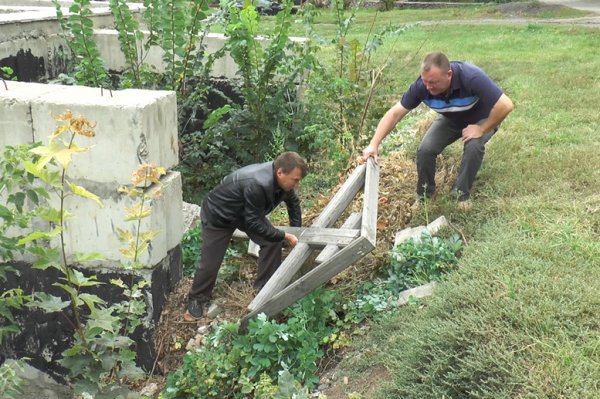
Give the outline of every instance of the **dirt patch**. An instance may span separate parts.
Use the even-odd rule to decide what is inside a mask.
[[[326,395],[327,399],[348,399],[349,394],[359,394],[361,398],[369,398],[373,397],[375,393],[382,383],[390,381],[391,377],[386,368],[382,366],[378,366],[364,372],[359,377],[352,377],[341,374],[335,369],[325,375],[321,380],[325,384],[329,385],[328,387],[319,391],[320,394]]]

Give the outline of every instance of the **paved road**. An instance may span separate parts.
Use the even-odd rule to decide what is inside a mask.
[[[543,0],[540,2],[551,4],[557,4],[562,5],[576,9],[588,11],[596,12],[600,14],[600,0]]]

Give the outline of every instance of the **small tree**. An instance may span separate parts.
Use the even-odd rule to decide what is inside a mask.
[[[61,123],[50,137],[47,146],[38,146],[30,150],[37,160],[24,162],[26,172],[41,180],[58,201],[57,209],[45,204],[38,207],[37,215],[54,227],[49,231],[35,231],[19,240],[18,244],[39,256],[32,266],[37,269],[56,268],[62,277],[53,285],[62,289],[68,300],[42,292],[36,293],[28,306],[50,312],[61,312],[73,327],[75,335],[73,345],[62,353],[60,364],[69,370],[76,394],[89,395],[95,398],[107,398],[126,397],[130,389],[123,383],[140,379],[144,374],[136,365],[135,342],[129,337],[141,323],[145,310],[143,291],[146,281],[135,282],[133,276],[130,285],[119,279],[114,279],[109,282],[122,289],[124,299],[117,303],[109,304],[88,290],[101,284],[95,275],[86,275],[77,267],[91,261],[102,261],[101,254],[90,252],[68,257],[65,238],[66,222],[74,217],[65,207],[67,197],[74,195],[96,202],[100,206],[104,205],[98,196],[68,180],[67,173],[73,155],[88,152],[90,147],[79,147],[76,139],[80,137],[93,138],[95,125],[89,122],[85,117],[75,116],[69,111],[54,119]],[[134,234],[120,234],[126,245],[122,252],[132,261],[125,264],[126,269],[133,271],[140,268],[139,255],[146,250],[151,239],[156,236],[156,232],[140,232],[139,221],[150,215],[149,196],[136,187],[142,182],[145,188],[150,182],[159,183],[160,176],[165,173],[164,169],[143,165],[133,176],[133,188],[120,190],[128,194],[141,196],[142,200],[127,211],[126,220],[139,222]],[[152,199],[161,194],[157,189]],[[50,245],[58,239],[58,247]]]

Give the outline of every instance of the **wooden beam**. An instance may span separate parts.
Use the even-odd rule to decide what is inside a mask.
[[[330,244],[325,247],[319,254],[315,260],[316,263],[318,264],[322,263],[328,259],[340,250],[340,246]],[[342,229],[356,229],[360,227],[362,217],[361,213],[356,212],[351,214],[341,226]]]
[[[249,305],[248,308],[251,312],[261,307],[261,305],[281,291],[291,280],[305,261],[308,259],[312,251],[309,245],[304,243],[299,243],[289,254],[263,288]],[[366,170],[366,165],[363,164],[357,167],[317,218],[312,225],[312,227],[329,227],[333,225],[352,201],[356,195],[364,186]],[[288,261],[291,256],[293,258]]]
[[[363,164],[358,166],[352,174],[334,196],[314,222],[312,226],[315,227],[329,227],[333,225],[342,214],[348,206],[354,199],[356,195],[364,186],[366,169],[366,165]]]
[[[364,237],[360,237],[326,261],[270,298],[261,305],[253,310],[242,319],[240,329],[244,331],[250,319],[261,313],[265,313],[270,318],[325,283],[357,260],[363,257],[375,248],[370,241]]]
[[[379,165],[375,163],[374,157],[370,157],[367,161],[367,168],[366,172],[364,193],[363,200],[363,208],[361,228],[361,236],[369,240],[374,247],[376,243],[377,217],[378,195],[379,171]]]
[[[323,247],[329,245],[343,246],[348,245],[351,241],[359,236],[361,230],[355,229],[342,229],[326,228],[304,227],[293,227],[285,226],[276,228],[288,232],[297,236],[300,242],[303,242],[313,246]],[[248,238],[248,236],[243,232],[236,230],[233,236],[240,238]]]

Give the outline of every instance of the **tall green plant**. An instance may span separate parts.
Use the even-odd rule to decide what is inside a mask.
[[[93,13],[90,8],[90,0],[74,0],[69,8],[70,15],[65,18],[60,4],[58,0],[51,0],[56,8],[57,17],[65,35],[67,36],[67,42],[70,48],[73,53],[76,64],[75,77],[78,83],[89,86],[103,88],[108,86],[108,73],[97,47],[93,39],[93,21],[91,17]]]
[[[22,165],[24,161],[31,158],[29,151],[32,145],[23,145],[19,146],[7,146],[0,160],[0,263],[0,284],[7,282],[11,274],[20,274],[13,264],[14,256],[23,252],[17,241],[23,237],[26,228],[37,212],[37,206],[42,198],[47,198],[48,194],[44,188],[35,185],[34,176],[27,172]],[[20,331],[14,312],[20,311],[32,298],[19,288],[4,289],[0,294],[0,348],[5,342],[7,337]],[[23,393],[22,389],[25,382],[16,371],[23,366],[21,361],[4,362],[4,358],[0,354],[0,391],[8,398],[22,397]],[[27,207],[28,203],[34,207]]]
[[[278,110],[285,111],[290,102],[290,97],[295,98],[296,82],[303,73],[312,68],[314,60],[311,47],[291,42],[289,33],[291,25],[291,2],[285,1],[283,9],[276,16],[275,33],[262,38],[258,36],[259,16],[254,6],[250,4],[240,10],[235,6],[230,6],[230,20],[225,32],[229,39],[226,47],[239,69],[238,74],[241,78],[241,88],[245,106],[248,110],[249,115],[253,115],[252,128],[255,134],[256,144],[267,144],[272,134],[272,129],[277,126],[273,123],[273,115],[282,116],[283,112],[273,112]]]
[[[191,93],[195,97],[184,100],[184,108],[190,110],[185,124],[186,132],[181,139],[184,149],[182,162],[179,167],[186,178],[188,191],[183,194],[191,201],[199,201],[207,188],[218,183],[225,174],[239,166],[264,160],[267,152],[273,147],[272,138],[277,137],[276,147],[297,150],[298,146],[297,138],[300,134],[304,121],[297,96],[298,84],[305,72],[311,69],[315,62],[314,56],[315,48],[312,43],[292,41],[289,35],[292,20],[291,3],[286,2],[283,9],[275,18],[276,25],[273,33],[258,38],[259,15],[253,5],[249,4],[242,9],[230,2],[225,5],[228,18],[225,33],[228,38],[224,51],[228,51],[238,67],[237,78],[231,81],[234,85],[231,90],[237,98],[233,100],[224,95],[226,105],[216,109],[211,105],[199,106],[202,93]],[[199,112],[208,114],[203,125],[188,131],[188,122]],[[222,166],[218,170],[214,168],[215,163]]]
[[[309,29],[310,36],[315,40],[332,45],[335,49],[335,57],[331,64],[322,64],[311,77],[307,94],[307,99],[316,109],[311,129],[317,128],[326,132],[332,132],[332,137],[319,138],[325,142],[323,148],[332,152],[336,147],[348,149],[348,158],[353,158],[353,153],[361,146],[372,124],[369,123],[370,112],[376,99],[376,92],[382,81],[384,71],[387,66],[387,61],[380,65],[373,65],[372,55],[382,47],[384,37],[397,37],[407,28],[403,27],[388,26],[376,32],[374,28],[379,14],[374,14],[367,37],[363,43],[352,37],[351,32],[356,20],[356,14],[361,6],[361,2],[353,6],[349,13],[343,0],[336,0],[332,3],[336,24],[336,35],[332,40],[326,40]],[[304,138],[308,143],[317,138],[309,129]]]
[[[151,2],[154,14],[144,14],[146,20],[152,23],[156,40],[164,52],[166,87],[179,92],[188,77],[192,74],[193,65],[196,58],[198,34],[201,30],[202,22],[207,16],[208,6],[208,0],[164,0]]]
[[[133,15],[127,4],[126,0],[109,0],[109,6],[114,19],[115,25],[117,32],[121,50],[125,58],[128,70],[124,71],[133,86],[138,88],[142,88],[142,79],[141,75],[142,59],[140,52],[141,46],[144,36],[140,30],[138,21]]]

